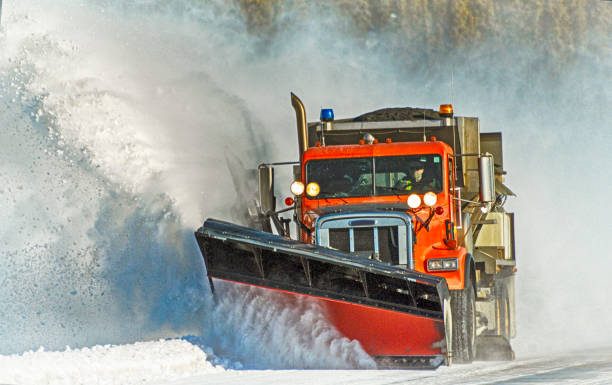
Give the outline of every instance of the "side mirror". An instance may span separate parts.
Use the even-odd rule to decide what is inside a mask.
[[[263,165],[258,166],[258,177],[259,197],[259,201],[263,215],[264,214],[275,211],[274,181],[274,168]]]
[[[489,203],[494,202],[495,198],[495,185],[494,164],[493,155],[489,153],[485,153],[479,157],[479,173],[480,201],[483,203]]]

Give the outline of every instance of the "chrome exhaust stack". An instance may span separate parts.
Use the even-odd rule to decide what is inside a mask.
[[[306,117],[305,108],[301,100],[293,93],[291,93],[291,103],[295,111],[296,115],[297,128],[300,162],[301,164],[303,153],[307,150],[308,146],[307,126],[307,122]]]

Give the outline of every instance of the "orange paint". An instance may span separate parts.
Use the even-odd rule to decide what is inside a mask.
[[[326,307],[327,317],[330,321],[341,333],[349,338],[358,340],[366,352],[372,356],[381,355],[385,356],[404,355],[428,355],[441,354],[441,349],[437,347],[432,347],[432,343],[444,340],[444,325],[442,321],[389,310],[371,307],[350,303],[317,298]]]
[[[357,340],[368,354],[374,356],[403,356],[444,354],[437,343],[435,348],[431,345],[444,339],[444,325],[443,321],[410,314],[332,299],[312,296],[256,285],[250,285],[230,280],[220,279],[222,280],[248,286],[256,286],[282,293],[290,300],[301,296],[310,298],[318,303],[324,310],[326,317],[337,329],[340,333],[351,340]]]
[[[431,209],[423,204],[418,210],[411,211],[406,204],[406,212],[413,217],[418,216],[425,222],[433,210],[433,216],[429,224],[429,231],[423,228],[417,231],[417,242],[414,247],[415,270],[445,278],[450,290],[458,290],[464,288],[465,265],[466,251],[464,247],[449,250],[442,242],[446,237],[445,221],[457,222],[454,216],[456,205],[451,192],[455,186],[448,186],[449,180],[449,171],[447,165],[453,154],[452,149],[448,144],[435,140],[424,142],[399,142],[393,143],[342,145],[311,148],[304,152],[302,167],[303,182],[305,183],[305,166],[308,161],[315,159],[349,158],[409,155],[436,154],[442,156],[443,168],[443,178],[444,187],[441,192],[437,194],[437,204]],[[310,228],[314,229],[313,215],[320,212],[320,207],[335,206],[345,207],[349,205],[371,203],[406,203],[409,193],[405,194],[369,197],[350,197],[319,199],[312,199],[301,197],[301,212],[305,225]],[[436,256],[441,257],[454,257],[459,259],[459,270],[451,272],[431,272],[426,270],[426,260]],[[310,234],[303,232],[302,239],[306,242],[313,242]],[[436,250],[432,246],[440,243],[443,250]],[[415,226],[420,227],[419,220],[414,220]]]

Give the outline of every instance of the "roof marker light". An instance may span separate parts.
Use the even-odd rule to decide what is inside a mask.
[[[441,104],[439,110],[439,114],[443,117],[452,117],[453,115],[453,108],[451,104]]]
[[[334,114],[333,109],[321,109],[320,118],[321,121],[333,121],[334,119]]]
[[[377,142],[377,141],[373,135],[369,133],[367,133],[363,136],[363,140],[368,144],[374,144],[376,140],[376,144]]]

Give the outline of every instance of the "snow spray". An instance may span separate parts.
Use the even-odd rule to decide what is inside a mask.
[[[612,140],[605,108],[611,103],[609,41],[594,32],[575,44],[577,55],[570,63],[549,53],[543,43],[533,42],[515,10],[499,8],[495,33],[477,42],[428,51],[427,41],[373,25],[365,34],[332,7],[321,13],[311,6],[286,7],[275,22],[278,33],[263,37],[249,31],[236,6],[223,2],[165,1],[23,1],[4,4],[0,42],[0,225],[0,354],[44,347],[55,349],[201,333],[207,345],[249,367],[370,367],[357,343],[345,340],[326,326],[317,308],[306,302],[283,306],[283,296],[225,285],[217,305],[211,299],[201,258],[192,233],[208,217],[238,221],[245,202],[237,193],[228,163],[253,167],[262,162],[297,160],[294,114],[288,101],[291,90],[305,102],[309,120],[315,120],[320,107],[333,107],[338,117],[348,117],[385,106],[435,107],[453,98],[457,115],[481,117],[481,131],[503,131],[507,184],[519,195],[508,203],[516,213],[518,314],[516,351],[520,354],[612,343],[607,329],[612,313],[607,305],[609,254],[604,243],[611,226],[605,211],[611,176],[607,143]],[[278,185],[277,197],[288,192],[288,186]],[[453,96],[448,85],[453,70]]]

